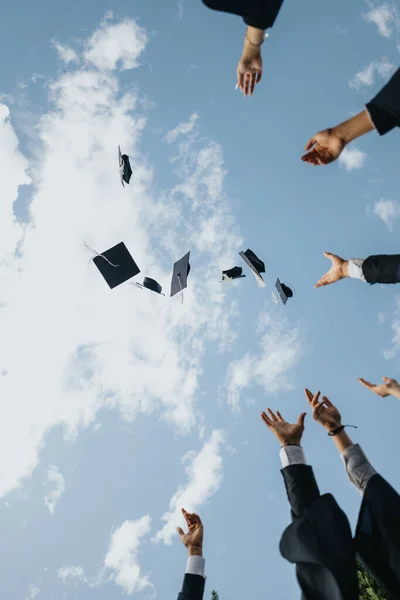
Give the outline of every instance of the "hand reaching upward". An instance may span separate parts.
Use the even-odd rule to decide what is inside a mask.
[[[317,288],[331,284],[344,278],[348,277],[348,261],[347,261],[336,255],[324,251],[324,256],[332,261],[332,266],[323,277],[319,280],[315,286]]]
[[[321,401],[319,400],[320,396],[319,390],[314,396],[310,390],[306,389],[305,392],[307,400],[313,410],[313,418],[325,428],[329,431],[341,426],[341,415],[337,408],[329,401],[327,397],[323,396]]]
[[[182,512],[188,526],[188,533],[185,534],[181,528],[177,528],[178,533],[184,546],[188,549],[189,555],[195,555],[202,556],[203,534],[203,526],[200,517],[194,513],[189,513],[182,507]]]
[[[304,431],[304,422],[306,414],[305,412],[300,415],[296,424],[291,424],[284,420],[279,411],[276,411],[276,416],[272,410],[268,408],[269,417],[265,412],[261,412],[261,418],[266,425],[274,434],[282,445],[299,445]]]
[[[384,383],[376,385],[369,382],[361,378],[358,381],[363,385],[382,398],[392,395],[397,396],[395,397],[400,398],[400,384],[393,378],[382,377]]]
[[[317,166],[320,165],[326,165],[332,162],[338,158],[346,144],[345,140],[335,133],[333,129],[326,129],[316,133],[307,143],[305,147],[306,154],[301,157],[303,161]]]

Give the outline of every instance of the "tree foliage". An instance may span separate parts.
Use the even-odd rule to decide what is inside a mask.
[[[219,600],[219,594],[214,590],[212,590],[212,593],[211,600]]]
[[[358,578],[359,594],[360,600],[389,600],[389,596],[379,585],[366,569],[359,563],[357,565],[357,574]]]

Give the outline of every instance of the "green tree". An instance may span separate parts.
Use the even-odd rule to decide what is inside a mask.
[[[211,600],[219,600],[219,594],[214,590],[212,590],[212,593]]]
[[[389,596],[379,585],[366,569],[359,563],[357,563],[357,574],[358,578],[359,594],[360,600],[389,600]]]

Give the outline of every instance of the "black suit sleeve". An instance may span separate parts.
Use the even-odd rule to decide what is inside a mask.
[[[205,585],[205,579],[201,575],[185,574],[183,583],[182,590],[178,596],[178,600],[203,600],[204,591]]]
[[[370,256],[363,262],[362,267],[363,274],[367,282],[371,284],[377,283],[388,284],[400,283],[400,254],[397,255],[374,255]]]
[[[246,24],[253,27],[264,30],[272,27],[284,1],[282,0],[203,0],[204,4],[210,8],[216,10],[238,15],[242,17]]]
[[[371,101],[366,105],[376,129],[380,135],[384,135],[394,128],[400,126],[400,67],[389,81]]]
[[[291,506],[293,521],[285,530],[280,541],[280,549],[282,556],[292,563],[296,563],[296,574],[302,593],[302,600],[358,600],[358,588],[356,570],[356,561],[350,526],[346,516],[337,504],[332,495],[328,494],[321,496],[311,467],[304,465],[291,465],[282,470],[289,501]]]

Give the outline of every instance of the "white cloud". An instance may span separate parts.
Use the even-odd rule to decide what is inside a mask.
[[[261,314],[259,331],[261,335],[259,354],[246,353],[241,359],[231,362],[228,368],[225,387],[227,395],[227,400],[233,410],[238,410],[240,406],[240,395],[243,390],[253,385],[261,385],[267,394],[271,394],[292,389],[289,375],[289,371],[297,364],[304,354],[304,343],[300,328],[290,323],[288,319],[265,312]]]
[[[53,45],[57,51],[59,56],[60,60],[66,64],[77,61],[78,57],[77,53],[69,46],[63,45],[56,41],[53,41]]]
[[[65,585],[70,582],[77,581],[84,583],[89,583],[82,567],[78,566],[63,566],[58,571],[58,576]]]
[[[235,257],[241,241],[224,192],[225,173],[220,145],[202,139],[196,125],[188,135],[180,135],[172,165],[178,183],[160,197],[152,188],[154,175],[151,166],[143,162],[140,141],[146,121],[136,110],[138,97],[132,92],[122,92],[110,67],[135,65],[145,34],[132,22],[123,21],[123,37],[117,24],[103,24],[86,45],[89,59],[99,70],[79,65],[48,86],[50,110],[42,117],[36,130],[41,144],[36,148],[28,223],[23,229],[12,214],[20,185],[29,183],[26,160],[18,150],[18,140],[8,120],[8,108],[0,107],[1,171],[0,182],[2,235],[0,239],[0,326],[3,342],[0,351],[0,396],[7,399],[0,425],[0,435],[7,460],[0,461],[0,496],[5,495],[33,472],[47,430],[64,424],[66,435],[73,436],[93,422],[100,408],[116,408],[124,419],[133,420],[138,414],[156,411],[181,432],[187,432],[197,422],[196,394],[202,372],[202,358],[208,343],[230,348],[235,339],[235,303],[226,298],[226,288],[218,284],[216,273]],[[172,264],[190,248],[196,258],[196,267],[191,273],[183,307],[177,298],[165,299],[138,289],[129,282],[111,292],[95,268],[83,241],[101,252],[123,240],[146,275],[154,276],[164,285],[168,285]],[[130,156],[134,171],[129,188],[120,187],[116,150],[119,143]],[[128,38],[136,32],[139,40]]]
[[[55,507],[65,490],[65,479],[56,466],[53,465],[49,467],[47,474],[47,479],[48,483],[52,485],[52,489],[50,489],[45,498],[45,503],[51,515],[52,513],[53,515]]]
[[[32,584],[29,588],[29,594],[26,599],[27,600],[35,600],[40,593],[40,588],[37,586]]]
[[[380,199],[374,206],[374,212],[377,217],[380,218],[387,227],[389,231],[393,231],[395,222],[400,216],[400,202],[391,200],[386,200]]]
[[[375,82],[375,75],[378,74],[383,80],[387,81],[396,69],[396,65],[392,63],[385,57],[383,58],[373,61],[355,75],[349,82],[350,87],[352,87],[358,90],[365,86],[372,86]]]
[[[194,128],[199,117],[198,113],[193,113],[190,118],[189,121],[180,123],[177,127],[167,133],[163,140],[168,143],[172,143],[176,141],[179,136],[190,133],[192,132]]]
[[[398,20],[396,10],[394,4],[390,5],[386,2],[372,8],[364,15],[364,19],[368,22],[373,23],[377,26],[379,34],[387,39],[391,38],[394,29],[397,25]]]
[[[339,165],[347,171],[349,171],[362,168],[364,165],[367,158],[367,154],[354,147],[350,147],[352,148],[345,147],[338,159]]]
[[[394,359],[400,351],[400,296],[396,296],[396,308],[392,316],[391,324],[392,334],[392,346],[384,351],[384,357],[388,360]]]
[[[105,566],[114,571],[113,578],[116,584],[122,587],[126,593],[130,595],[136,592],[142,591],[147,588],[153,588],[148,576],[142,574],[137,555],[143,537],[149,533],[151,520],[149,514],[136,521],[125,521],[112,535],[108,552],[105,558]]]
[[[121,22],[114,24],[110,24],[107,19],[88,41],[84,56],[85,60],[99,69],[108,69],[112,70],[116,69],[119,64],[119,70],[126,70],[135,68],[139,66],[138,60],[144,49],[148,40],[145,30],[141,27],[133,20],[127,19]]]
[[[184,7],[184,0],[178,0],[177,5],[177,17],[179,21],[183,21]]]
[[[183,519],[180,508],[184,508],[189,512],[195,512],[221,487],[223,461],[221,455],[221,451],[226,441],[226,433],[222,430],[214,430],[211,434],[210,439],[206,441],[197,455],[194,451],[189,452],[182,458],[188,478],[187,484],[179,487],[170,501],[170,511],[164,514],[162,518],[166,523],[162,529],[158,531],[154,539],[161,540],[167,544],[171,544],[172,537],[176,532],[177,526],[183,526]]]

